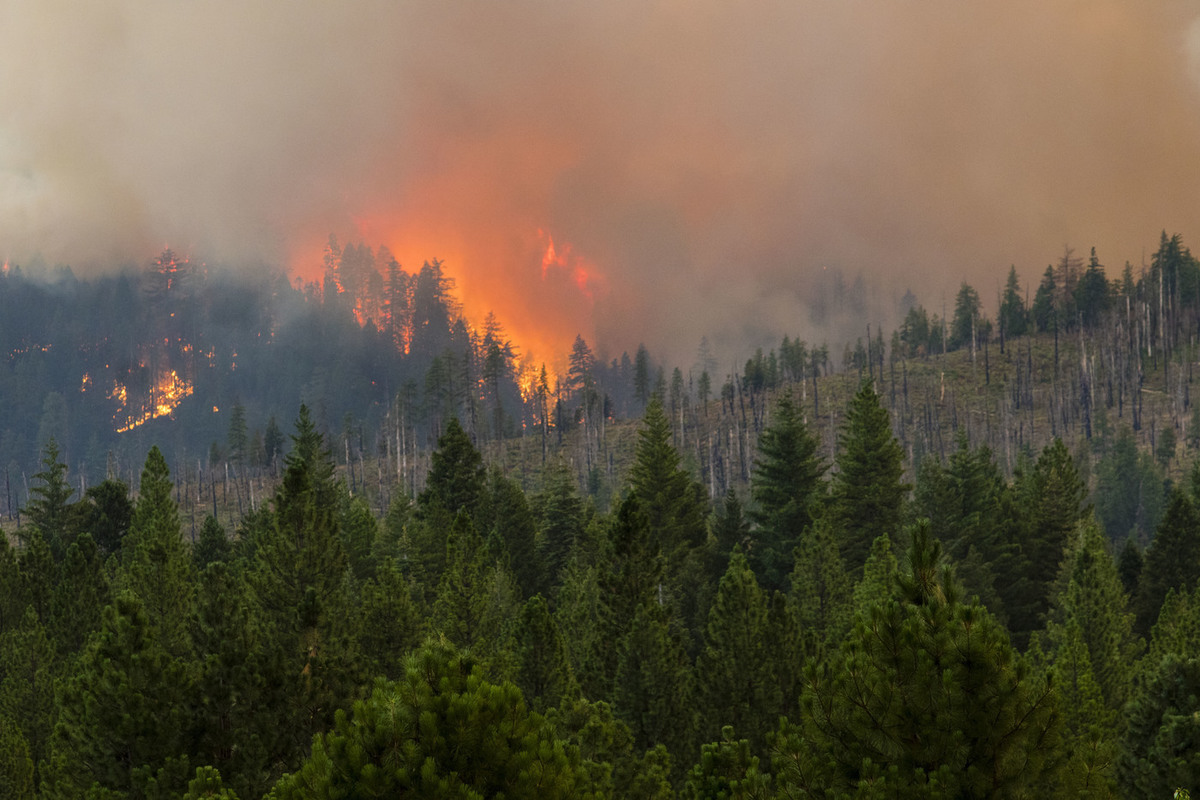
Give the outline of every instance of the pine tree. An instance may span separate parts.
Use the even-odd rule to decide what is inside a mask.
[[[735,548],[728,570],[722,579],[706,626],[703,647],[696,663],[697,694],[703,717],[701,737],[716,736],[728,724],[750,736],[757,752],[765,751],[765,734],[771,729],[781,710],[782,699],[767,644],[769,639],[767,602],[744,555]]]
[[[836,797],[866,786],[887,794],[942,791],[946,796],[966,798],[1019,796],[1056,777],[1058,714],[1052,687],[1030,675],[1027,663],[1013,651],[1002,627],[980,606],[963,604],[951,572],[940,565],[940,548],[923,522],[915,528],[906,568],[898,584],[898,596],[864,609],[839,653],[828,662],[810,667],[803,704],[803,729],[784,729],[775,745],[782,755],[775,773],[801,796]]]
[[[59,461],[59,450],[55,440],[52,436],[46,444],[42,461],[43,470],[33,475],[36,482],[30,489],[30,494],[35,496],[21,512],[29,518],[31,525],[41,532],[57,561],[62,559],[73,535],[73,506],[69,505],[69,501],[74,492],[66,481],[67,466]],[[17,535],[23,540],[26,536],[19,530]]]
[[[777,401],[772,422],[761,434],[751,484],[752,495],[757,507],[750,515],[758,525],[749,557],[761,584],[767,590],[785,589],[786,574],[790,570],[793,550],[801,541],[803,533],[809,528],[820,505],[823,493],[821,478],[827,468],[817,452],[817,441],[809,431],[790,396],[785,393]]]
[[[457,418],[451,418],[438,441],[437,449],[432,453],[430,470],[426,480],[426,489],[418,496],[418,507],[423,511],[436,505],[453,515],[463,509],[473,517],[478,514],[480,502],[484,495],[486,474],[481,455],[472,443]]]
[[[386,557],[378,566],[374,575],[362,585],[359,611],[362,621],[358,649],[362,656],[370,665],[370,674],[395,680],[399,675],[404,655],[420,644],[424,619],[411,595],[411,590],[396,562]]]
[[[51,741],[48,774],[42,776],[52,797],[82,797],[91,786],[141,797],[152,784],[181,795],[187,777],[184,734],[190,677],[183,662],[169,654],[159,641],[138,596],[124,591],[105,609],[103,625],[81,657],[76,673],[63,684],[58,705],[59,717]]]
[[[18,729],[25,745],[27,756],[33,765],[32,784],[34,791],[40,787],[41,777],[37,767],[48,756],[48,745],[56,713],[54,684],[58,665],[53,645],[35,612],[30,606],[26,611],[20,626],[0,636],[0,718]]]
[[[1192,587],[1200,578],[1200,517],[1190,499],[1181,491],[1177,489],[1172,492],[1167,511],[1156,531],[1154,539],[1146,550],[1135,605],[1137,617],[1137,630],[1144,635],[1148,635],[1169,589]]]
[[[144,610],[162,645],[173,655],[183,655],[186,650],[186,629],[191,612],[195,588],[195,579],[193,563],[181,536],[177,505],[171,496],[173,489],[166,461],[157,447],[151,447],[142,473],[139,495],[134,511],[129,534],[123,548],[125,564],[117,585],[135,592],[142,601]]]
[[[575,751],[557,738],[551,726],[538,714],[528,711],[518,688],[509,683],[495,684],[485,680],[469,658],[443,643],[431,641],[407,659],[402,680],[393,683],[378,681],[370,697],[355,703],[351,715],[339,712],[332,729],[315,739],[312,754],[295,774],[283,777],[269,796],[275,800],[316,797],[521,797],[562,798],[578,796],[588,788]]]
[[[854,576],[859,576],[872,542],[880,535],[895,535],[899,527],[901,504],[910,487],[902,482],[903,468],[903,451],[891,431],[887,414],[870,384],[864,382],[848,406],[844,423],[840,431],[836,469],[831,482],[830,518],[841,539],[841,547],[848,571]]]
[[[614,696],[614,703],[618,716],[630,726],[636,750],[647,750],[659,744],[665,745],[678,764],[690,754],[696,714],[692,695],[694,682],[682,632],[673,624],[668,611],[655,603],[639,605],[630,629],[620,644]]]
[[[1114,711],[1121,709],[1128,698],[1134,663],[1143,646],[1134,632],[1134,618],[1128,609],[1129,603],[1102,534],[1094,522],[1084,522],[1078,526],[1072,546],[1062,567],[1066,584],[1053,600],[1049,627],[1050,639],[1064,647],[1067,629],[1075,630],[1086,647],[1092,672],[1108,708]]]
[[[341,540],[341,551],[345,553],[348,566],[356,578],[360,580],[370,574],[374,565],[372,557],[373,547],[378,534],[378,524],[365,497],[361,496],[352,497],[346,496],[341,504],[338,527]]]
[[[129,487],[122,481],[111,478],[87,489],[80,513],[81,518],[80,529],[90,532],[97,545],[105,555],[116,553],[120,548],[123,539],[128,532],[132,521],[133,505],[129,498]]]
[[[1131,700],[1126,712],[1128,722],[1118,763],[1118,774],[1122,796],[1137,800],[1171,796],[1176,787],[1200,794],[1200,718],[1197,714],[1197,699],[1200,695],[1200,657],[1168,654],[1151,670],[1142,686]]]
[[[219,562],[223,563],[229,561],[232,556],[232,547],[223,528],[213,515],[208,514],[203,521],[199,537],[193,549],[193,557],[195,568],[199,571],[203,571],[209,564]]]
[[[819,518],[795,552],[795,561],[791,576],[790,598],[796,610],[798,623],[805,634],[813,654],[823,652],[826,645],[840,639],[850,627],[852,611],[852,585],[846,573],[834,534],[827,520]]]
[[[534,498],[533,507],[538,520],[537,558],[542,570],[540,590],[549,596],[561,580],[561,575],[578,540],[582,537],[584,528],[584,508],[573,478],[565,464],[546,470],[542,491]]]
[[[535,595],[523,604],[515,633],[515,656],[518,664],[514,682],[521,690],[527,703],[533,710],[541,712],[570,700],[576,696],[578,691],[562,639],[551,615],[549,606],[541,595]]]
[[[480,536],[469,516],[461,510],[456,517],[447,537],[446,569],[439,585],[431,617],[432,629],[457,647],[470,648],[482,637],[496,634],[483,629],[482,620],[486,609],[489,578],[489,558]]]
[[[281,717],[288,686],[278,664],[264,649],[261,625],[252,608],[245,583],[232,567],[224,562],[213,561],[202,572],[197,607],[190,629],[195,654],[193,703],[189,713],[191,734],[190,750],[195,759],[230,776],[230,784],[247,796],[258,796],[267,788],[274,761],[289,752],[283,732],[292,721]]]
[[[34,781],[34,765],[30,757],[29,748],[19,728],[11,719],[0,716],[0,796],[14,800],[32,800],[36,797]]]
[[[489,493],[493,516],[492,534],[502,543],[506,563],[511,568],[525,597],[534,595],[544,573],[536,547],[537,525],[532,511],[521,486],[497,470],[492,473],[489,482]]]
[[[870,605],[884,602],[893,596],[899,569],[898,561],[891,548],[891,540],[886,536],[880,536],[873,544],[865,565],[862,578],[854,585],[852,596],[852,608],[855,613],[866,608]]]
[[[1035,624],[1043,618],[1049,606],[1051,591],[1070,538],[1079,522],[1090,514],[1090,507],[1085,506],[1087,487],[1080,477],[1071,456],[1062,440],[1057,438],[1046,446],[1028,477],[1018,489],[1026,523],[1022,531],[1021,547],[1025,558],[1029,587],[1031,623]]]
[[[671,429],[659,399],[651,399],[642,421],[634,462],[630,471],[630,488],[648,522],[653,544],[661,550],[671,569],[679,566],[688,549],[703,543],[706,532],[703,515],[704,503],[703,490],[680,465],[680,458],[671,443]]]
[[[69,657],[82,650],[89,636],[100,627],[102,610],[110,601],[110,588],[101,553],[87,532],[79,535],[70,546],[60,566],[58,579],[53,589],[50,604],[51,609],[49,630],[61,656]]]

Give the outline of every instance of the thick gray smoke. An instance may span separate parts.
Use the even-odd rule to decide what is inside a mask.
[[[105,2],[14,0],[0,5],[0,258],[92,265],[145,261],[164,243],[208,261],[265,259],[314,276],[327,233],[391,247],[411,269],[424,257],[444,257],[470,312],[493,308],[514,333],[549,347],[583,334],[611,353],[643,342],[687,364],[705,333],[729,354],[769,334],[827,335],[812,328],[806,304],[826,269],[864,275],[877,321],[892,324],[895,299],[909,286],[934,309],[966,278],[989,300],[1010,263],[1029,284],[1069,245],[1084,255],[1092,245],[1111,271],[1142,262],[1164,228],[1194,245],[1200,211],[1200,31],[1195,4],[1175,0],[977,3],[958,0],[610,2]],[[550,236],[562,263],[542,266]]]

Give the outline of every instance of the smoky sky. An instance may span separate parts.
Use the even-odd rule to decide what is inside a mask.
[[[1092,246],[1111,273],[1149,259],[1164,228],[1195,245],[1200,196],[1200,8],[1170,0],[974,3],[958,0],[601,2],[78,2],[16,0],[0,5],[0,256],[19,262],[37,257],[83,270],[119,263],[143,263],[165,244],[211,262],[277,264],[315,278],[327,235],[391,248],[407,269],[442,257],[470,314],[493,309],[515,336],[546,349],[565,347],[578,332],[610,354],[645,343],[686,364],[704,334],[724,353],[783,332],[817,338],[806,304],[828,270],[864,276],[880,323],[907,287],[934,309],[970,280],[991,303],[1010,263],[1029,284],[1070,245],[1084,256]],[[559,263],[542,263],[552,237]]]

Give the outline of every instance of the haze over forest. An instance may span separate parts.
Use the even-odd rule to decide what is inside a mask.
[[[558,3],[517,1],[495,4],[190,4],[15,2],[0,7],[0,256],[14,263],[70,264],[78,273],[145,261],[165,245],[209,263],[282,265],[304,278],[318,278],[325,238],[388,245],[408,270],[441,257],[474,323],[494,309],[517,341],[546,354],[566,352],[576,332],[613,355],[645,343],[681,363],[691,359],[702,334],[732,352],[793,330],[817,340],[804,310],[816,278],[827,268],[865,277],[879,323],[895,325],[896,301],[910,287],[931,309],[951,300],[960,280],[974,281],[990,307],[1010,263],[1030,282],[1069,245],[1084,253],[1093,246],[1114,275],[1127,260],[1139,268],[1165,228],[1194,241],[1200,186],[1193,178],[1200,138],[1200,16],[1186,2],[1005,3]]]

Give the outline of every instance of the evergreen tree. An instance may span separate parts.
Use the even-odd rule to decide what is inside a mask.
[[[211,563],[230,561],[232,554],[232,547],[223,528],[213,515],[207,514],[202,524],[199,538],[193,549],[193,558],[196,570],[202,571]]]
[[[746,739],[734,740],[734,727],[726,726],[721,730],[721,740],[702,745],[700,752],[700,760],[692,769],[681,796],[690,800],[764,800],[769,797],[770,776],[759,769],[759,760],[750,741]]]
[[[977,334],[982,332],[981,302],[978,293],[974,288],[963,282],[956,296],[954,316],[950,328],[950,349],[957,349],[965,347],[974,347]]]
[[[20,626],[0,636],[0,719],[18,730],[25,746],[26,754],[34,768],[32,772],[32,786],[35,791],[40,787],[41,777],[38,765],[48,756],[48,745],[56,713],[54,688],[56,665],[54,648],[35,612],[30,606],[26,611]]]
[[[1049,629],[1051,639],[1061,647],[1067,646],[1067,632],[1075,632],[1086,648],[1092,672],[1108,708],[1115,712],[1123,707],[1128,697],[1134,662],[1143,645],[1133,631],[1134,616],[1128,611],[1128,600],[1102,534],[1094,523],[1086,522],[1078,526],[1075,542],[1062,568],[1066,584],[1054,600]]]
[[[515,635],[515,654],[518,665],[514,682],[521,690],[529,706],[539,713],[568,701],[577,696],[578,690],[566,653],[565,646],[552,617],[549,605],[540,595],[535,595],[523,604]]]
[[[195,654],[193,703],[189,713],[191,740],[189,748],[194,759],[228,775],[231,786],[247,796],[259,796],[268,787],[275,761],[290,755],[284,731],[292,722],[279,713],[287,708],[284,695],[288,688],[280,663],[265,650],[261,626],[252,608],[246,585],[239,574],[228,564],[214,560],[202,572],[197,607],[190,629]]]
[[[566,464],[546,469],[543,490],[534,498],[533,507],[538,520],[537,561],[542,570],[540,590],[549,595],[561,580],[561,573],[565,568],[570,554],[584,532],[584,508],[573,478]]]
[[[694,682],[682,632],[672,623],[668,610],[654,603],[639,605],[630,629],[621,642],[615,685],[615,707],[620,718],[629,724],[637,750],[646,750],[660,744],[665,745],[676,761],[690,755],[696,714],[692,694]]]
[[[431,617],[433,629],[457,647],[470,648],[482,637],[496,634],[495,630],[484,630],[482,623],[488,600],[487,594],[490,579],[488,554],[482,540],[468,515],[460,510],[447,537],[446,570],[441,579]]]
[[[493,511],[493,522],[492,533],[502,544],[506,562],[512,570],[524,597],[532,596],[545,573],[540,562],[536,547],[537,527],[534,516],[524,493],[516,482],[496,470],[492,473],[489,483],[490,504]]]
[[[369,578],[362,586],[359,612],[362,620],[358,650],[369,665],[369,674],[394,679],[399,677],[404,655],[419,645],[424,619],[412,597],[411,590],[396,562],[386,557],[378,566],[373,577]]]
[[[169,654],[160,643],[138,596],[124,591],[104,611],[103,626],[82,655],[76,673],[64,682],[58,704],[59,717],[50,744],[49,769],[42,779],[50,785],[44,791],[54,797],[83,797],[91,787],[143,798],[154,787],[181,794],[187,775],[185,716],[190,677],[183,662]]]
[[[771,669],[772,661],[768,647],[769,638],[767,602],[744,555],[735,548],[728,569],[722,580],[706,625],[703,647],[696,663],[697,693],[703,718],[701,736],[717,735],[726,724],[748,733],[759,753],[765,749],[765,736],[782,710],[779,685]]]
[[[13,800],[32,800],[36,797],[34,779],[34,766],[31,760],[28,746],[19,728],[11,719],[0,716],[0,795]]]
[[[1136,603],[1137,629],[1144,635],[1148,634],[1170,589],[1191,587],[1200,579],[1200,516],[1188,497],[1177,489],[1172,492],[1169,506],[1145,555],[1145,563],[1141,575]]]
[[[1028,631],[1043,618],[1049,606],[1051,591],[1071,535],[1081,519],[1090,514],[1090,507],[1085,506],[1086,488],[1064,443],[1056,438],[1040,455],[1033,469],[1018,487],[1025,524],[1021,532],[1021,547],[1024,557],[1028,584],[1030,620],[1021,628]]]
[[[1014,265],[1010,269],[1002,296],[998,316],[1002,338],[1025,335],[1028,324],[1028,314],[1022,296],[1018,276]]]
[[[1054,778],[1057,770],[1058,714],[1052,687],[1030,675],[1027,663],[1012,650],[1005,632],[982,607],[960,603],[958,586],[949,571],[940,567],[940,547],[923,523],[915,529],[897,599],[890,599],[865,609],[837,657],[810,668],[804,699],[804,727],[784,729],[774,745],[781,755],[776,768],[777,778],[797,796],[838,797],[870,787],[881,796],[940,796],[932,792],[960,798],[1019,796]]]
[[[844,423],[838,435],[839,449],[831,489],[830,519],[839,535],[842,552],[848,571],[855,576],[859,576],[872,542],[880,535],[894,535],[898,529],[902,502],[910,486],[903,483],[903,451],[890,429],[888,415],[870,384],[864,382],[848,406]]]
[[[56,560],[62,559],[73,535],[73,507],[68,503],[74,492],[66,481],[67,466],[59,461],[59,449],[54,438],[50,437],[45,447],[42,462],[44,468],[33,476],[36,482],[30,489],[30,494],[34,496],[21,512],[29,518],[31,524],[40,531]],[[18,536],[24,540],[25,534],[18,531]]]
[[[864,610],[870,605],[884,602],[893,595],[899,570],[899,563],[891,548],[891,540],[886,536],[880,536],[873,544],[865,565],[862,578],[854,585],[852,597],[852,607],[855,611]]]
[[[826,520],[819,519],[796,550],[794,567],[791,576],[790,596],[796,610],[798,622],[812,648],[809,652],[822,653],[826,645],[840,639],[850,627],[852,611],[852,585],[846,573],[833,531]]]
[[[439,439],[437,449],[432,453],[430,470],[426,480],[426,489],[418,496],[418,507],[424,511],[435,504],[452,515],[463,509],[472,516],[478,514],[480,502],[484,495],[486,474],[481,455],[472,443],[457,418],[451,418]]]
[[[110,587],[104,564],[98,549],[88,533],[81,533],[70,546],[60,566],[57,581],[52,591],[49,631],[61,656],[70,657],[82,650],[89,636],[100,627],[102,610],[110,601]]]
[[[659,548],[671,566],[678,566],[688,549],[703,543],[706,532],[703,515],[704,501],[703,490],[680,465],[679,455],[671,444],[671,429],[659,399],[654,397],[648,406],[642,422],[633,466],[630,471],[630,488],[647,520],[653,543]]]
[[[157,447],[152,446],[143,469],[138,500],[135,506],[128,539],[123,546],[125,557],[124,571],[118,582],[121,587],[135,592],[141,600],[148,619],[163,647],[173,655],[182,656],[186,650],[186,629],[191,612],[195,588],[194,566],[181,535],[177,505],[171,496],[173,489],[166,461]]]
[[[97,545],[105,555],[116,553],[121,546],[122,540],[129,530],[133,514],[133,504],[130,500],[128,486],[120,480],[111,478],[87,489],[80,513],[80,529],[90,532]]]
[[[784,589],[793,549],[801,542],[802,535],[810,526],[822,496],[821,478],[827,468],[817,453],[817,441],[809,431],[792,399],[785,392],[777,402],[771,423],[761,434],[751,482],[752,495],[757,507],[750,515],[758,525],[749,557],[761,584],[767,591]]]
[[[556,737],[551,726],[538,714],[528,711],[517,686],[487,682],[469,658],[443,643],[430,642],[406,660],[403,678],[395,683],[379,681],[368,699],[355,703],[352,714],[338,713],[333,728],[314,741],[312,754],[295,774],[283,777],[269,796],[275,800],[317,797],[521,797],[562,798],[578,796],[586,787],[577,752]]]
[[[1200,657],[1167,654],[1152,671],[1127,708],[1128,723],[1118,763],[1119,783],[1124,797],[1138,800],[1171,796],[1176,787],[1200,794],[1200,717],[1197,713],[1200,694]]]
[[[338,528],[341,540],[341,548],[346,556],[348,567],[357,579],[363,579],[374,569],[374,563],[372,557],[373,547],[378,534],[378,524],[366,499],[362,495],[353,497],[345,496],[341,505]]]

